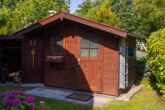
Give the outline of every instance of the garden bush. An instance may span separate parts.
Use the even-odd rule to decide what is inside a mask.
[[[152,33],[152,34],[147,41],[147,46],[148,52],[147,57],[151,70],[152,74],[155,76],[156,80],[156,85],[158,89],[161,94],[163,99],[165,99],[165,28],[163,29],[162,29],[156,32]]]
[[[0,95],[0,110],[34,110],[34,97],[30,96],[25,96],[25,95],[24,91],[6,91],[5,93],[1,94]]]

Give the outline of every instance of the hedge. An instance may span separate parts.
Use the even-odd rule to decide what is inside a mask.
[[[156,85],[158,89],[158,90],[161,94],[163,99],[165,100],[165,28],[163,29],[162,29],[156,32],[152,33],[152,34],[147,41],[147,47],[148,51],[147,53],[147,57],[151,70],[152,74],[155,76],[156,80]]]

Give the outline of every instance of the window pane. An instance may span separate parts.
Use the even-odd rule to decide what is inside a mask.
[[[90,47],[98,47],[98,40],[96,39],[94,40],[90,40]]]
[[[64,51],[63,47],[59,47],[58,49],[58,53],[61,54],[65,53],[64,52]]]
[[[98,52],[98,49],[92,49],[91,47],[90,52],[90,56],[97,56]]]
[[[63,47],[63,39],[61,39],[58,41],[57,42],[58,45]]]
[[[87,48],[85,49],[81,49],[81,56],[88,56],[88,49]]]
[[[81,42],[81,47],[88,47],[88,40],[84,39],[82,39]]]
[[[53,48],[53,53],[55,56],[58,52],[57,48]]]
[[[57,54],[57,46],[56,41],[58,40],[54,39],[53,38],[52,44],[53,48],[52,46],[53,50],[53,54]]]
[[[128,55],[129,57],[133,57],[136,56],[136,49],[134,48],[128,48]]]
[[[52,50],[54,55],[60,54],[64,53],[63,44],[63,38],[61,37],[62,38],[55,37],[54,39],[53,37],[52,44],[53,47],[51,48],[54,50]]]

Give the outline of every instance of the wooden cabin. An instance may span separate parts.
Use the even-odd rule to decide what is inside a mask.
[[[67,13],[61,12],[28,27],[14,34],[12,38],[21,39],[20,47],[22,51],[21,54],[21,68],[23,80],[24,83],[43,83],[47,86],[87,91],[113,95],[117,96],[130,87],[135,83],[136,65],[136,37],[140,37],[124,30],[106,25],[72,15]]]

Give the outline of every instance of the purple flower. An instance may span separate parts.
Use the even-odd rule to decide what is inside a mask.
[[[12,96],[13,95],[17,95],[17,91],[11,91]]]
[[[4,105],[5,107],[12,106],[13,102],[11,99],[7,99],[9,100],[6,100]]]
[[[4,98],[5,96],[6,95],[2,94],[1,93],[0,98]]]
[[[10,93],[11,92],[7,91],[6,92],[0,95],[0,98],[3,98],[9,95]]]
[[[13,100],[13,105],[16,106],[20,106],[21,104],[21,100],[20,99],[17,99]]]
[[[24,91],[19,91],[18,90],[17,95],[25,96],[25,95]]]
[[[34,103],[34,97],[33,96],[29,96],[25,98],[25,102],[26,101],[30,103]]]
[[[28,107],[28,110],[34,110],[35,105],[34,104],[30,104],[32,105]]]
[[[7,99],[12,99],[13,97],[12,93],[11,95],[10,93],[7,97]]]

